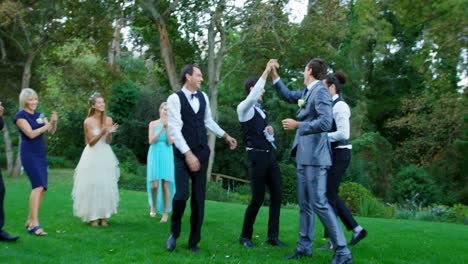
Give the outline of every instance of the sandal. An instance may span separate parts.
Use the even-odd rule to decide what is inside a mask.
[[[162,223],[166,223],[168,220],[168,214],[167,213],[163,213],[162,217],[160,221]]]
[[[38,226],[33,227],[32,229],[28,229],[28,235],[43,236],[45,236],[49,233],[47,233],[42,230],[41,232],[37,233],[35,232],[37,231],[41,229],[42,229],[42,227],[38,225]]]

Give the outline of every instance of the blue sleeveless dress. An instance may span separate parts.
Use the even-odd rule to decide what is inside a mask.
[[[32,139],[27,136],[19,129],[21,137],[20,149],[20,153],[22,165],[31,183],[32,189],[39,187],[44,187],[47,191],[48,185],[48,165],[46,153],[46,149],[42,134]],[[41,113],[36,111],[32,114],[22,110],[15,114],[15,124],[18,119],[25,119],[29,124],[33,130],[37,129],[45,125],[42,117],[41,119]]]
[[[176,190],[175,187],[174,164],[174,157],[172,145],[168,145],[166,131],[163,131],[156,142],[150,145],[147,157],[147,183],[148,201],[150,206],[154,203],[152,197],[152,182],[156,180],[159,181],[156,202],[156,208],[158,212],[164,212],[164,205],[162,185],[162,179],[169,183],[170,198],[169,203],[168,212],[172,211],[172,201]],[[158,124],[154,130],[154,136],[163,128],[162,124]]]

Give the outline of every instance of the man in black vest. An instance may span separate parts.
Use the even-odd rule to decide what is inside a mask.
[[[1,169],[0,170],[0,241],[11,242],[15,241],[20,237],[16,236],[10,236],[7,232],[2,229],[4,225],[4,208],[3,203],[4,205],[5,188],[2,176]],[[1,102],[0,103],[0,130],[2,130],[4,126],[3,115],[4,109]]]
[[[188,244],[189,250],[194,253],[199,252],[198,244],[201,239],[201,227],[203,222],[205,201],[206,183],[206,175],[210,151],[207,140],[207,129],[219,137],[223,137],[231,149],[235,149],[237,145],[236,140],[228,135],[212,118],[209,102],[207,95],[201,91],[199,91],[203,77],[200,69],[194,65],[187,65],[182,70],[181,75],[181,79],[184,84],[181,90],[169,96],[167,102],[169,131],[175,145],[174,152],[176,192],[173,201],[173,211],[171,219],[171,232],[166,243],[166,250],[173,251],[176,246],[176,241],[181,232],[181,220],[190,194],[189,187],[189,179],[191,179],[191,186],[192,190],[191,201],[191,215],[190,220],[191,226]]]
[[[251,248],[255,245],[252,243],[253,227],[258,212],[264,201],[265,193],[265,187],[268,186],[270,190],[270,203],[268,227],[268,236],[266,242],[274,246],[286,247],[278,238],[279,232],[279,224],[281,201],[281,172],[275,155],[274,134],[273,128],[268,125],[268,121],[266,113],[258,102],[262,100],[266,80],[273,66],[279,67],[276,60],[270,60],[267,65],[261,77],[251,77],[246,80],[244,86],[247,98],[240,103],[237,108],[238,118],[242,128],[248,156],[248,169],[251,183],[252,197],[245,213],[242,231],[239,241],[244,247]]]

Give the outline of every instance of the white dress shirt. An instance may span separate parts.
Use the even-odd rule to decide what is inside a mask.
[[[184,154],[191,149],[190,148],[182,134],[183,121],[181,115],[181,105],[179,97],[175,92],[168,97],[167,102],[168,126],[170,135],[173,140],[175,145],[180,152]],[[199,90],[197,93],[202,93],[205,99],[206,105],[204,117],[204,122],[206,128],[217,136],[222,137],[226,132],[213,120],[210,107],[209,101],[207,95],[203,92]],[[181,90],[184,94],[195,113],[198,113],[200,106],[199,97],[192,97],[192,93],[187,88],[183,87]]]
[[[239,104],[237,108],[238,120],[241,122],[245,122],[251,120],[254,116],[256,110],[262,117],[264,120],[266,117],[264,111],[260,109],[256,106],[259,98],[263,95],[264,87],[266,82],[263,78],[259,78],[253,89],[252,89],[246,99]]]
[[[336,124],[337,130],[328,134],[330,142],[334,142],[344,140],[349,140],[350,134],[350,120],[351,112],[349,106],[343,101],[338,101],[333,107],[332,111],[334,120]],[[348,145],[335,147],[338,148],[346,148],[351,149],[353,145]],[[332,97],[333,101],[337,99],[340,96],[336,94]]]

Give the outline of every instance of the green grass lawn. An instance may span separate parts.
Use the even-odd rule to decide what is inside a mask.
[[[190,211],[188,207],[184,218],[182,234],[178,241],[176,250],[172,253],[165,251],[165,244],[169,231],[169,223],[159,223],[160,214],[154,219],[149,217],[149,210],[146,193],[126,190],[120,190],[120,199],[119,212],[109,220],[110,227],[104,228],[93,228],[72,215],[72,205],[71,194],[73,170],[52,170],[49,181],[49,189],[45,196],[40,216],[41,224],[50,235],[46,237],[28,236],[24,227],[28,211],[29,182],[24,175],[17,179],[4,178],[7,190],[5,202],[6,218],[5,230],[12,234],[18,234],[22,237],[15,243],[0,243],[0,263],[286,263],[285,257],[294,251],[298,232],[298,209],[285,209],[281,210],[280,238],[289,246],[285,249],[273,247],[265,244],[268,209],[262,208],[256,221],[253,241],[257,246],[252,249],[246,249],[237,244],[246,205],[207,201],[204,225],[202,231],[202,240],[199,245],[201,253],[192,255],[187,249]],[[365,218],[357,218],[358,222],[368,230],[369,236],[359,244],[351,248],[356,263],[468,263],[468,226],[453,224],[387,219]],[[322,240],[323,226],[318,222],[313,257],[290,263],[328,263],[332,257],[332,251],[324,252],[315,249],[327,241]],[[347,232],[348,240],[351,234]]]

